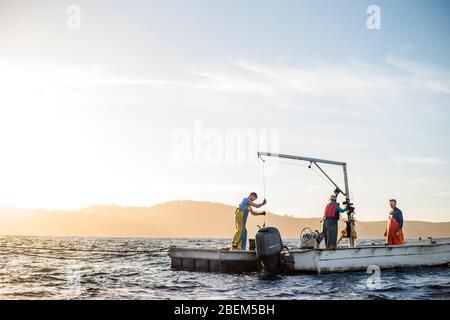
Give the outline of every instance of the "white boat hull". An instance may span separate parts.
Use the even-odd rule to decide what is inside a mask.
[[[336,272],[365,271],[371,266],[375,266],[381,269],[423,267],[448,265],[450,261],[450,242],[439,242],[431,243],[430,240],[428,244],[422,243],[409,244],[398,246],[387,246],[383,245],[363,246],[351,248],[338,248],[334,250],[320,249],[312,250],[292,250],[286,258],[286,264],[289,272],[306,272],[323,273]]]

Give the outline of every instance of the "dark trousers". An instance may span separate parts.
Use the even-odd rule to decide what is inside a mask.
[[[337,243],[338,227],[338,220],[336,219],[332,219],[329,218],[325,219],[324,224],[325,241],[327,249],[334,248],[335,248]]]

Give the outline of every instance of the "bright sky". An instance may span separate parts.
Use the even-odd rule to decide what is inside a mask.
[[[351,194],[360,220],[386,219],[389,198],[396,197],[406,219],[450,221],[450,39],[449,2],[444,0],[346,1],[344,6],[338,1],[93,1],[0,1],[0,205],[33,208],[71,209],[97,204],[111,204],[145,206],[176,199],[215,201],[235,205],[252,190],[263,195],[261,166],[255,157],[258,149],[348,162]],[[266,171],[266,194],[269,211],[303,217],[321,216],[327,199],[333,188],[320,176],[306,167],[281,164],[277,169]],[[381,8],[381,30],[368,30],[366,8],[373,3]],[[244,146],[227,142],[228,136],[257,137]],[[80,8],[80,29],[73,29],[73,12],[66,9],[73,4]],[[342,171],[324,166],[338,182],[342,184]]]

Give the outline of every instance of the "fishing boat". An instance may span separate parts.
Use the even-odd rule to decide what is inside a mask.
[[[364,245],[352,247],[338,247],[334,249],[292,249],[284,248],[279,254],[279,273],[287,274],[298,273],[314,273],[318,274],[340,272],[365,271],[372,267],[382,269],[403,268],[415,268],[441,266],[448,266],[450,262],[450,239],[446,238],[435,239],[428,238],[426,239],[409,240],[403,245]],[[172,268],[179,270],[212,272],[233,273],[255,272],[263,270],[264,266],[257,254],[257,250],[237,251],[231,251],[224,249],[207,249],[171,247],[169,253]]]
[[[273,227],[264,227],[259,229],[255,237],[256,245],[254,250],[234,251],[227,249],[207,249],[171,247],[169,253],[172,268],[182,270],[233,273],[262,271],[270,274],[287,273],[318,273],[364,271],[370,267],[382,269],[397,268],[411,268],[441,266],[448,266],[450,259],[450,239],[435,239],[431,238],[411,240],[402,245],[356,245],[356,228],[355,209],[350,197],[347,165],[345,162],[266,152],[258,152],[258,156],[262,161],[264,173],[264,157],[273,157],[297,161],[309,162],[309,168],[314,165],[331,183],[335,188],[334,193],[335,197],[341,194],[345,197],[344,203],[347,209],[346,227],[342,234],[342,238],[347,239],[349,246],[339,246],[333,249],[327,249],[320,246],[321,241],[310,234],[306,242],[318,242],[312,245],[305,245],[302,240],[304,239],[303,230],[300,236],[301,241],[298,248],[288,248],[284,246],[279,231]],[[322,165],[331,165],[343,168],[344,188],[340,188],[336,182],[326,173]]]

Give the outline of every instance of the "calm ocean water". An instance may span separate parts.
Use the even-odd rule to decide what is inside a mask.
[[[200,240],[184,239],[125,238],[83,238],[0,236],[0,299],[450,299],[450,268],[434,268],[382,271],[380,287],[374,290],[367,286],[367,280],[370,275],[364,272],[339,274],[282,276],[272,280],[259,280],[256,274],[235,275],[173,271],[170,267],[170,260],[166,252],[148,252],[155,250],[161,250],[171,245],[203,247],[225,247],[229,245],[229,240],[205,239]],[[298,240],[290,240],[285,243],[292,248],[298,245]]]

